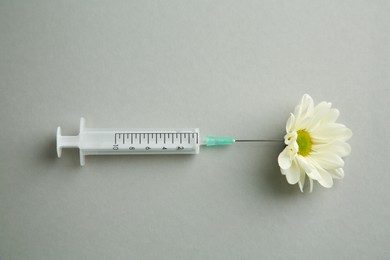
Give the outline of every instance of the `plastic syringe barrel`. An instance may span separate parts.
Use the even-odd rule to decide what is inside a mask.
[[[85,165],[85,155],[99,155],[150,154],[198,154],[200,145],[199,138],[199,129],[195,128],[166,129],[162,130],[144,129],[113,129],[85,128],[85,118],[80,118],[80,131],[78,136],[62,136],[60,127],[57,128],[57,155],[61,158],[62,148],[79,148],[80,152],[80,164]]]

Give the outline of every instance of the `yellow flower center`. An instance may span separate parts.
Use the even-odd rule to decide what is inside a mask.
[[[297,137],[296,141],[299,147],[298,154],[305,157],[309,155],[312,150],[312,139],[309,132],[305,129],[302,129],[297,131]]]

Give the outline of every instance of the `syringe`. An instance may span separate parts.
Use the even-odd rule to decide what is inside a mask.
[[[232,138],[208,136],[202,140],[198,128],[153,129],[135,129],[85,128],[85,119],[81,117],[79,135],[75,136],[62,136],[60,127],[57,128],[57,154],[60,159],[62,152],[62,148],[79,148],[80,152],[80,165],[85,165],[85,155],[134,155],[141,154],[145,155],[160,154],[198,154],[200,150],[200,145],[209,146],[214,146],[229,145],[238,142],[280,142],[283,140],[237,140]]]

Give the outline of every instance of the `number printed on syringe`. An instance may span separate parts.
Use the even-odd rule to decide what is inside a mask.
[[[189,131],[189,130],[177,132],[179,131],[154,132],[124,132],[120,133],[118,132],[114,133],[114,141],[112,149],[119,152],[146,153],[184,153],[186,152],[193,153],[199,145],[199,133],[195,130]]]

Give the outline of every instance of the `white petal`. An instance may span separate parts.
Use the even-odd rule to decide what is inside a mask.
[[[303,188],[305,181],[305,177],[306,175],[303,169],[301,167],[300,172],[300,178],[298,184],[301,191],[302,192],[303,192]]]
[[[347,141],[352,135],[352,131],[343,125],[341,124],[331,123],[333,124],[320,125],[322,126],[315,129],[315,130],[311,132],[313,141],[319,143],[325,143],[331,141],[337,140],[342,141]]]
[[[305,116],[307,117],[302,117],[300,121],[297,123],[297,127],[299,127],[299,129],[308,129],[308,130],[312,127],[313,117],[311,116]]]
[[[305,127],[308,129],[312,129],[319,125],[324,116],[329,112],[331,105],[331,103],[325,102],[321,102],[315,107],[313,111],[313,115],[310,118],[310,122]]]
[[[313,100],[311,96],[307,94],[304,94],[301,99],[298,110],[298,114],[306,113],[308,111],[313,109]]]
[[[302,98],[301,99],[300,103],[296,106],[294,114],[295,114],[296,118],[297,119],[296,124],[306,117],[310,115],[313,111],[313,100],[308,94],[304,94]]]
[[[322,124],[334,123],[337,119],[338,118],[340,113],[338,109],[330,109],[326,115],[325,114],[321,121]]]
[[[312,114],[313,112],[314,103],[312,97],[307,94],[304,95],[305,103],[306,104],[304,104],[302,112],[305,112],[306,116],[308,116]]]
[[[323,187],[330,188],[333,186],[333,181],[332,177],[329,172],[326,171],[322,169],[319,169],[319,172],[322,177],[318,181]]]
[[[323,153],[313,153],[311,156],[311,157],[318,165],[324,169],[328,170],[333,169],[340,168],[344,166],[344,162],[341,158],[341,157],[334,153],[331,153],[325,152]]]
[[[351,150],[351,148],[349,144],[348,143],[337,140],[335,141],[330,143],[324,144],[314,144],[312,148],[314,152],[318,153],[325,152],[330,153],[334,153],[341,157],[344,157],[350,154]]]
[[[310,188],[310,192],[314,191],[313,190],[313,179],[309,178]]]
[[[338,179],[343,179],[344,177],[344,170],[341,168],[337,168],[339,169],[334,169],[330,171],[329,172],[333,178]]]
[[[297,160],[299,164],[304,170],[308,176],[309,178],[317,180],[322,177],[320,175],[318,172],[318,171],[314,165],[310,163],[310,161],[304,157],[300,156],[297,156]]]
[[[336,150],[338,151],[333,151],[337,154],[342,157],[348,156],[351,152],[351,146],[347,143],[345,143],[337,141],[332,146],[334,145]]]
[[[317,114],[323,114],[324,112],[328,112],[331,107],[331,103],[323,101],[319,103],[314,107],[314,113]]]
[[[299,149],[298,143],[296,141],[294,142],[289,145],[290,149],[289,148],[290,158],[291,160],[296,157],[297,153],[298,153]]]
[[[284,141],[286,145],[290,145],[291,143],[296,142],[297,136],[297,132],[293,131],[295,132],[287,133],[284,137]],[[298,148],[297,149],[298,151]]]
[[[295,161],[295,159],[292,163],[290,168],[286,170],[282,170],[285,171],[286,178],[288,183],[291,184],[295,184],[299,181],[300,175],[300,169]]]
[[[294,114],[291,113],[289,118],[286,124],[286,132],[288,133],[292,131],[292,128],[295,122],[295,118]]]
[[[278,163],[281,169],[287,169],[291,167],[291,163],[292,163],[290,158],[289,151],[289,146],[288,146],[279,154],[278,159]]]

